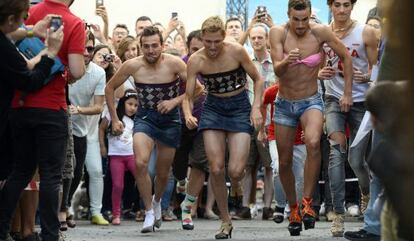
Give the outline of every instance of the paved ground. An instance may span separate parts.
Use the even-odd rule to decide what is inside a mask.
[[[164,222],[161,228],[154,233],[146,234],[141,234],[140,229],[143,223],[137,223],[133,221],[123,221],[121,226],[111,226],[103,227],[93,226],[85,221],[77,221],[78,226],[74,229],[71,229],[65,233],[68,240],[75,241],[160,241],[164,240],[172,241],[197,240],[201,241],[214,240],[214,234],[219,227],[220,222],[207,220],[197,219],[195,222],[195,230],[191,231],[185,231],[181,229],[180,222],[176,221],[172,222]],[[263,241],[278,240],[282,241],[293,240],[307,240],[309,241],[322,240],[326,241],[331,240],[336,240],[341,241],[345,238],[332,238],[330,234],[330,223],[322,221],[316,223],[316,229],[303,231],[300,237],[290,237],[286,227],[288,223],[277,224],[272,221],[253,220],[251,221],[234,221],[233,240],[258,240]],[[345,223],[346,230],[356,230],[363,225],[361,222],[350,221]]]

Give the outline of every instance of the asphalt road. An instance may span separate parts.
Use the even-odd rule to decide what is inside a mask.
[[[154,233],[145,234],[141,234],[140,231],[142,224],[134,221],[123,221],[120,226],[95,226],[86,221],[78,221],[75,229],[68,230],[65,234],[67,240],[76,241],[170,241],[196,240],[201,241],[214,240],[214,235],[220,225],[220,221],[215,221],[200,219],[195,219],[195,229],[191,231],[182,230],[180,221],[167,222],[163,222],[162,227]],[[330,232],[330,223],[322,221],[316,223],[316,229],[303,231],[300,237],[291,237],[287,230],[287,221],[281,224],[277,224],[272,221],[252,220],[250,221],[233,221],[234,228],[232,240],[250,240],[271,241],[278,240],[282,241],[293,240],[310,240],[308,241],[322,240],[326,241],[331,240],[336,240],[341,241],[345,238],[332,238]],[[345,223],[346,230],[357,230],[362,226],[362,222],[355,222],[354,220]]]

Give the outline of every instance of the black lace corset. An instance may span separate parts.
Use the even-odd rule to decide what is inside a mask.
[[[244,69],[240,65],[240,67],[234,70],[229,71],[225,72],[210,74],[200,74],[200,75],[204,82],[206,89],[209,93],[225,93],[234,91],[244,87],[247,81],[246,77],[246,73]]]
[[[156,109],[159,102],[164,100],[168,100],[177,97],[179,94],[179,88],[180,80],[178,79],[172,82],[161,84],[153,84],[135,83],[138,95],[139,104],[141,108],[150,109]]]

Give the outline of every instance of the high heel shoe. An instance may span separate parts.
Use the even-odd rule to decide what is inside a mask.
[[[223,222],[218,232],[216,233],[215,238],[216,239],[228,239],[232,237],[232,233],[233,227],[231,223],[227,223]]]

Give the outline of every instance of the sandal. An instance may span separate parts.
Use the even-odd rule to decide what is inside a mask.
[[[231,238],[232,234],[233,227],[231,223],[228,223],[222,222],[221,226],[218,232],[216,233],[215,238],[216,239],[227,239]]]

